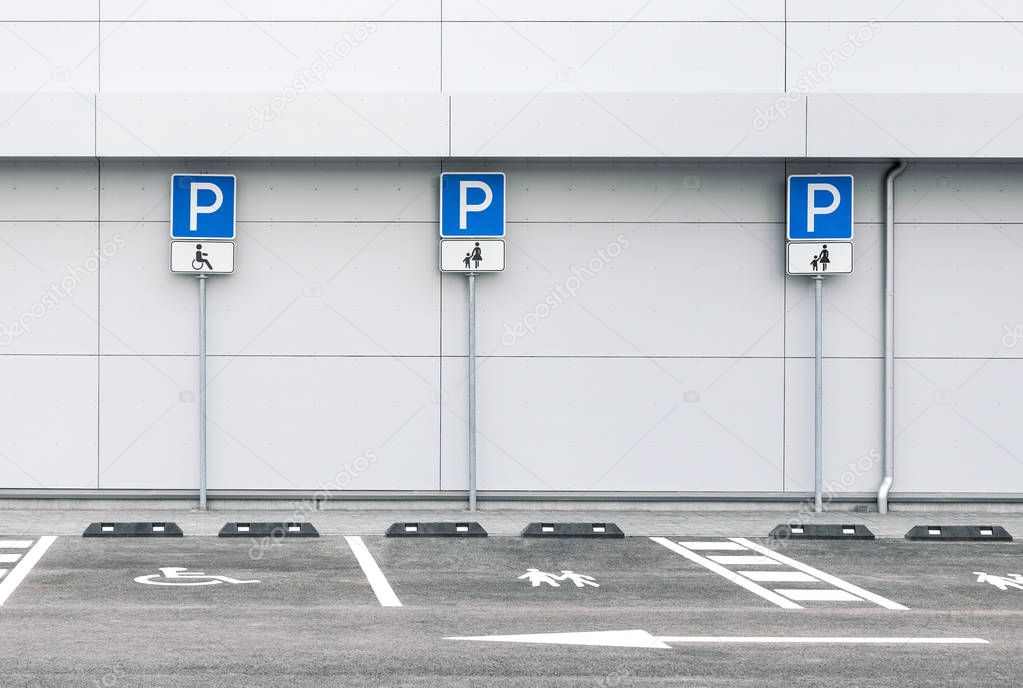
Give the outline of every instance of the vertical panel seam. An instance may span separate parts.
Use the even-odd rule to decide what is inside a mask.
[[[96,10],[97,12],[96,18],[97,30],[96,38],[97,42],[96,50],[97,54],[97,78],[96,91],[93,95],[94,117],[93,125],[94,133],[94,155],[98,157],[98,96],[101,89],[101,55],[102,41],[101,6],[102,0],[97,0]]]
[[[100,477],[101,455],[100,444],[101,422],[101,365],[102,359],[101,354],[101,287],[102,261],[99,260],[97,270],[97,302],[96,325],[96,370],[97,374],[96,389],[96,490],[100,489]],[[101,191],[102,187],[101,174],[101,161],[97,155],[96,162],[96,180],[97,194],[96,217],[96,229],[97,251],[101,251]]]
[[[438,281],[439,305],[438,314],[438,388],[436,392],[438,411],[438,490],[443,490],[443,460],[444,452],[443,419],[445,403],[445,397],[443,371],[444,353],[443,334],[444,327],[443,320],[444,286],[443,275],[437,270]],[[440,194],[442,175],[444,171],[444,160],[440,160],[439,164],[438,187],[438,199]],[[450,139],[450,121],[449,123],[449,141]],[[438,208],[438,224],[439,222],[439,206]]]
[[[782,366],[782,483],[781,488],[783,493],[787,491],[787,378],[787,320],[788,316],[787,305],[787,287],[788,283],[787,276],[783,276],[782,303],[783,307],[782,320],[783,329]],[[789,161],[786,157],[783,163],[783,188],[787,188],[788,169]],[[783,210],[783,220],[787,222],[787,201],[786,206]]]
[[[444,72],[444,62],[443,58],[444,54],[443,45],[444,23],[444,15],[443,0],[439,0],[440,3],[439,8],[439,63],[439,89],[442,94],[444,90],[444,82],[443,78]],[[449,141],[450,139],[450,120],[449,122]],[[450,154],[450,145],[449,147],[449,156]]]
[[[788,26],[787,5],[787,0],[784,0],[783,5],[783,93],[787,93],[787,59],[788,51],[787,30]]]

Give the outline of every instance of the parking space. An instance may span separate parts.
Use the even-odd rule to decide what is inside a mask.
[[[90,539],[64,538],[55,539],[44,564],[36,569],[20,595],[5,606],[12,611],[25,605],[51,607],[121,609],[179,608],[183,602],[194,609],[256,605],[280,605],[298,608],[326,604],[377,606],[381,603],[365,567],[371,563],[359,557],[368,555],[360,537],[272,541],[268,539],[170,538]]]
[[[868,665],[873,681],[928,686],[928,677],[955,675],[954,685],[989,685],[1011,682],[1021,644],[1016,630],[1023,615],[1023,582],[1012,585],[1023,570],[1020,544],[933,544],[886,540],[871,542],[785,542],[737,538],[627,538],[623,540],[534,539],[499,537],[482,539],[331,536],[275,542],[204,537],[90,540],[65,536],[50,542],[0,610],[6,686],[33,685],[34,676],[54,676],[53,685],[88,685],[97,677],[115,677],[117,686],[168,686],[202,682],[209,686],[311,685],[474,685],[483,677],[495,685],[645,685],[689,679],[700,685],[759,686],[819,685],[817,671],[853,685]],[[0,540],[0,553],[21,552],[20,562],[41,540]]]

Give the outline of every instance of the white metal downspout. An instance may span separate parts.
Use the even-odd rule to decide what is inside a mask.
[[[878,511],[883,514],[888,512],[888,495],[893,484],[894,472],[894,299],[895,292],[894,277],[895,260],[894,251],[894,181],[908,166],[907,161],[901,160],[886,174],[885,185],[885,276],[884,281],[885,291],[884,314],[884,450],[883,479],[879,487],[877,497]]]

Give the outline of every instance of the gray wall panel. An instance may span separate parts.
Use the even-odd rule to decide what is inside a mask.
[[[1023,373],[1023,361],[989,358],[954,360],[899,360],[896,369],[896,451],[897,461],[894,490],[898,492],[1019,492],[1023,483],[1023,447],[1020,442],[1019,421],[1023,408],[1016,382]]]
[[[349,489],[437,490],[439,472],[437,415],[432,393],[438,386],[439,365],[436,358],[257,358],[219,358],[210,363],[210,489],[295,489],[314,490]]]
[[[97,472],[97,365],[95,357],[75,356],[0,356],[0,372],[6,392],[0,398],[0,413],[4,419],[5,432],[0,433],[0,486],[7,488],[94,488]]]
[[[721,22],[691,23],[629,22],[521,22],[514,24],[495,22],[455,22],[444,25],[443,50],[444,89],[454,92],[522,91],[534,94],[541,91],[580,93],[597,92],[773,92],[783,90],[784,25],[776,22]],[[678,65],[678,69],[662,69],[665,64]],[[736,44],[744,46],[740,52],[733,49]]]
[[[896,221],[900,223],[1023,223],[1023,206],[1018,201],[1023,192],[1023,168],[1018,164],[1006,162],[913,162],[898,180],[896,212]]]
[[[781,423],[782,365],[780,360],[734,359],[701,359],[649,360],[589,358],[492,358],[480,365],[479,489],[532,490],[728,490],[779,491],[783,485]],[[444,487],[465,487],[464,406],[461,397],[464,359],[444,360],[444,389],[449,394],[444,420]]]
[[[788,25],[787,43],[790,51],[787,63],[787,78],[790,85],[798,83],[802,76],[823,73],[824,77],[810,82],[812,93],[1017,93],[1020,87],[1013,77],[1023,66],[1023,54],[1019,49],[1019,32],[1023,24],[1006,21],[994,16],[983,22],[876,22],[877,16],[854,22],[793,22]],[[832,65],[833,69],[825,73],[821,71],[821,65]]]
[[[0,304],[0,353],[33,353],[80,354],[97,353],[97,279],[103,260],[112,260],[98,253],[96,224],[89,222],[42,222],[0,222],[0,272],[3,276],[3,296]],[[117,246],[113,243],[106,245],[107,253],[116,254]]]
[[[896,355],[903,357],[1019,357],[1022,353],[1018,345],[1023,335],[1023,303],[1018,297],[1023,269],[1023,225],[979,224],[953,224],[949,225],[899,225],[896,231]]]
[[[101,26],[102,58],[100,65],[103,92],[140,94],[149,92],[200,93],[261,92],[276,95],[316,92],[410,92],[437,91],[440,83],[440,25],[436,22],[323,23],[317,22],[255,22],[235,16],[232,21],[172,21],[105,23]],[[90,40],[96,41],[95,26],[88,28]],[[179,49],[184,43],[192,47],[186,51]]]
[[[823,453],[823,491],[825,498],[848,492],[874,492],[882,479],[883,451],[883,386],[882,381],[883,359],[836,359],[828,358],[824,362]],[[790,359],[786,365],[785,452],[786,490],[800,492],[813,492],[813,359]]]
[[[500,355],[737,356],[781,356],[783,331],[782,304],[784,285],[779,225],[747,224],[630,224],[513,224],[509,229],[505,273],[479,278],[480,352]],[[464,354],[461,334],[465,329],[464,291],[454,277],[445,279],[444,336],[446,354]]]
[[[107,489],[198,489],[198,459],[197,358],[181,356],[102,356],[99,363],[100,379],[100,422],[99,487]]]
[[[0,205],[3,221],[49,220],[54,221],[94,221],[97,216],[98,199],[96,174],[97,163],[93,161],[63,161],[59,162],[32,160],[15,161],[6,159],[0,167]]]

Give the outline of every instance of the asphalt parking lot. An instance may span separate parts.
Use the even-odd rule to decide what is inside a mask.
[[[0,610],[0,686],[465,686],[485,684],[496,686],[816,686],[820,685],[979,686],[1014,685],[1021,669],[1023,594],[1010,575],[1023,573],[1019,543],[916,543],[897,540],[788,542],[776,547],[769,540],[720,537],[630,537],[623,540],[531,539],[512,537],[441,539],[327,535],[316,539],[271,541],[194,536],[172,539],[0,538],[2,606]],[[979,581],[978,572],[1002,577]]]

